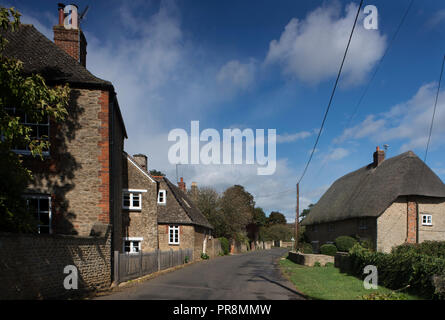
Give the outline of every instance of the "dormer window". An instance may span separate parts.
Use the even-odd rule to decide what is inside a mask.
[[[158,197],[158,204],[166,204],[166,190],[159,190]]]

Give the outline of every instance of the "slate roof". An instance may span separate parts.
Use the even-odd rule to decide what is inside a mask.
[[[24,70],[26,74],[39,73],[50,83],[63,83],[78,84],[109,88],[113,88],[111,82],[99,78],[90,73],[86,68],[42,34],[32,25],[23,24],[15,31],[9,31],[4,34],[8,42],[3,53],[6,57],[15,58],[24,62]]]
[[[411,151],[409,151],[384,161],[376,168],[373,163],[342,177],[333,183],[311,210],[308,216],[302,221],[302,225],[308,225],[342,220],[361,217],[378,217],[400,196],[411,196],[409,195],[445,198],[445,185],[437,175],[416,155]]]
[[[167,223],[188,224],[200,226],[213,229],[213,227],[206,218],[187,195],[178,187],[172,183],[165,177],[153,176],[161,184],[160,188],[167,187],[167,205],[158,205],[158,223]],[[172,197],[179,206],[179,207],[172,202]]]
[[[2,32],[8,42],[3,52],[4,56],[17,59],[23,62],[23,67],[25,74],[29,74],[38,73],[43,76],[46,81],[49,85],[69,83],[73,87],[110,90],[108,91],[115,93],[114,87],[111,82],[101,79],[93,75],[82,65],[62,49],[37,30],[33,25],[21,24],[16,31],[12,31]],[[116,98],[118,115],[123,127],[125,137],[127,137],[127,133],[121,112]]]

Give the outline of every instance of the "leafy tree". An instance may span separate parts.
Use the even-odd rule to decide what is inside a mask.
[[[240,238],[245,238],[245,234],[246,226],[252,221],[255,203],[252,195],[243,188],[245,187],[238,185],[234,185],[226,190],[221,197],[219,206],[223,217],[227,238],[240,240]]]
[[[155,176],[165,176],[165,174],[160,171],[156,170],[157,169],[153,169],[149,171],[150,175]]]
[[[310,211],[314,205],[315,204],[310,204],[309,203],[308,208],[304,209],[301,213],[300,215],[300,219],[304,219],[310,212]]]
[[[260,227],[266,225],[267,221],[267,218],[262,208],[258,207],[255,207],[253,213],[253,223],[258,226]]]
[[[274,211],[272,212],[271,212],[267,220],[268,225],[282,224],[286,224],[287,222],[286,218],[285,217],[282,213]]]
[[[291,241],[291,240],[294,235],[294,233],[293,228],[286,224],[275,224],[273,225],[265,226],[260,228],[260,239],[263,241],[271,241],[276,240]]]
[[[0,7],[0,115],[0,200],[0,230],[16,232],[34,232],[36,222],[26,209],[22,196],[32,177],[31,172],[23,166],[23,157],[11,151],[16,146],[29,149],[32,157],[39,157],[43,160],[43,152],[49,149],[50,144],[44,135],[39,139],[33,138],[32,128],[24,124],[24,114],[38,122],[48,118],[54,121],[62,121],[67,114],[66,107],[68,103],[69,95],[69,85],[52,87],[47,86],[43,77],[37,74],[25,75],[23,71],[23,63],[15,59],[4,57],[3,52],[8,40],[3,36],[7,32],[15,32],[20,25],[20,13],[12,8],[8,9]]]

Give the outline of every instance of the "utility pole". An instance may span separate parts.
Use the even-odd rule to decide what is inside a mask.
[[[296,186],[296,211],[295,226],[294,231],[295,237],[294,235],[295,242],[294,240],[295,246],[295,251],[297,251],[298,245],[298,232],[299,214],[299,183],[297,183]]]

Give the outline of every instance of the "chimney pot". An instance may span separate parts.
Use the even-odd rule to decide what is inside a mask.
[[[186,192],[186,185],[184,181],[183,182],[183,177],[180,178],[180,182],[178,182],[178,185],[179,189],[180,189],[184,192]]]

